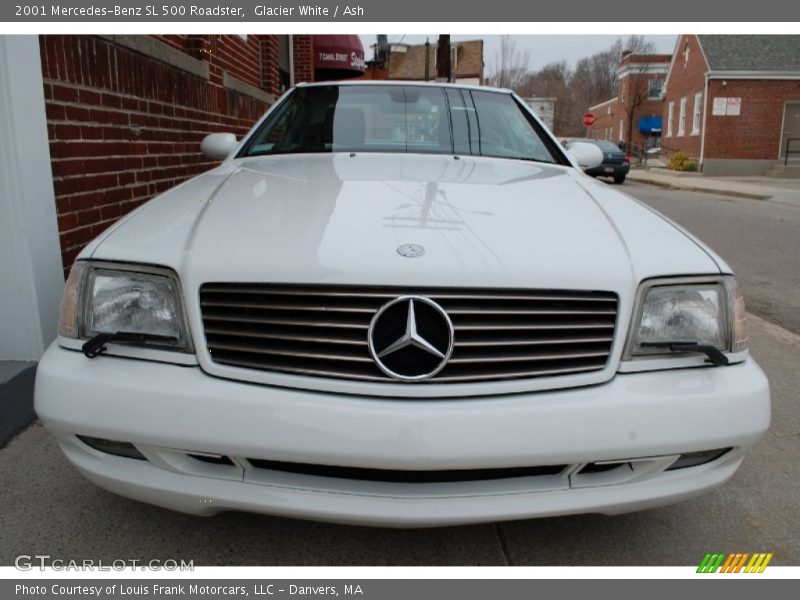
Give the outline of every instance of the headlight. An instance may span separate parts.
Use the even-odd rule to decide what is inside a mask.
[[[703,346],[711,346],[723,352],[738,352],[746,349],[747,333],[744,299],[733,277],[714,278],[699,278],[652,280],[642,284],[637,299],[637,306],[626,352],[628,357],[665,354],[664,345],[668,343],[691,343]]]
[[[151,340],[144,340],[142,344],[187,351],[192,351],[183,309],[178,278],[173,272],[165,269],[80,261],[74,265],[68,279],[62,301],[59,332],[62,336],[72,338],[90,338],[101,333],[112,334],[122,333],[156,337]]]

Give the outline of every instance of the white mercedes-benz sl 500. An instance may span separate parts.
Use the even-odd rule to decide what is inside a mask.
[[[566,152],[519,97],[507,90],[453,85],[372,82],[300,84],[285,94],[242,140],[222,132],[208,136],[201,147],[207,156],[222,159],[221,165],[159,196],[125,217],[85,248],[72,268],[63,297],[59,335],[38,366],[35,411],[77,469],[95,484],[126,497],[201,516],[234,509],[357,524],[429,526],[593,512],[615,514],[682,500],[709,491],[728,480],[770,423],[768,380],[748,353],[745,306],[730,267],[703,243],[652,209],[581,172],[603,160],[597,146],[575,143]]]

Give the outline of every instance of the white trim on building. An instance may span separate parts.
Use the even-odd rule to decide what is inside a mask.
[[[670,101],[668,104],[668,114],[666,134],[665,137],[673,137],[674,109],[674,101]]]
[[[696,92],[694,95],[693,105],[692,126],[691,135],[695,136],[700,134],[701,122],[701,111],[702,107],[701,105],[703,94],[702,92]]]

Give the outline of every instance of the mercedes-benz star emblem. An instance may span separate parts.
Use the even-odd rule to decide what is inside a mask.
[[[454,333],[452,322],[442,307],[430,299],[419,296],[401,296],[389,302],[379,309],[372,319],[368,333],[368,346],[373,359],[382,371],[393,378],[404,381],[419,381],[432,377],[444,368],[453,351]]]
[[[398,254],[404,257],[412,258],[417,257],[424,255],[425,251],[422,245],[416,244],[401,244],[397,249]]]

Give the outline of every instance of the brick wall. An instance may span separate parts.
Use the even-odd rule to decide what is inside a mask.
[[[627,54],[620,62],[621,73],[616,88],[616,97],[600,105],[589,108],[589,112],[593,112],[597,118],[596,123],[587,129],[587,136],[602,139],[608,139],[613,142],[628,141],[629,136],[632,144],[643,148],[649,136],[638,131],[640,118],[660,115],[662,110],[660,97],[649,97],[651,80],[664,80],[666,76],[663,72],[669,60],[669,55],[651,55]]]
[[[294,66],[294,78],[296,83],[305,82],[310,82],[314,80],[314,60],[313,37],[310,35],[293,35],[293,40],[294,56],[293,54]]]
[[[364,73],[353,78],[353,79],[374,80],[388,80],[389,76],[389,71],[386,66],[369,60],[366,65],[366,69]]]
[[[612,102],[590,109],[595,115],[597,119],[594,125],[587,128],[587,137],[602,139],[606,139],[606,131],[610,127],[610,141],[617,143],[621,140],[625,140],[628,134],[628,128],[629,118],[626,104],[617,99]],[[658,100],[647,99],[634,109],[632,116],[633,127],[631,133],[632,144],[642,147],[647,142],[647,135],[639,132],[639,121],[641,117],[655,116],[661,114],[662,103]],[[620,121],[622,121],[622,135],[620,135]]]
[[[277,98],[281,94],[279,70],[280,69],[279,52],[279,43],[278,36],[274,35],[266,35],[261,37],[260,42],[260,53],[261,59],[260,63],[261,87],[271,93]]]
[[[800,80],[741,80],[727,79],[724,88],[722,80],[712,79],[709,83],[709,101],[705,153],[705,159],[736,159],[777,160],[779,156],[779,148],[784,110],[784,104],[789,101],[800,102]],[[741,116],[713,116],[711,106],[714,97],[741,97]]]
[[[694,158],[699,159],[701,147],[702,119],[704,97],[700,96],[701,108],[701,121],[700,134],[692,135],[692,119],[694,107],[695,93],[704,92],[705,76],[708,67],[697,39],[696,35],[682,35],[676,47],[676,55],[668,78],[665,96],[662,107],[663,126],[662,137],[662,146],[670,150],[683,152]],[[683,135],[678,135],[681,98],[686,98],[686,125]],[[668,135],[669,102],[673,103],[673,119],[672,136]],[[688,61],[685,53],[688,46]]]
[[[262,83],[261,74],[261,36],[251,35],[244,36],[234,35],[224,35],[222,36],[209,36],[209,49],[211,58],[209,64],[212,80],[217,77],[221,79],[223,71],[226,71],[235,77],[252,85],[260,87]]]
[[[618,134],[618,124],[619,116],[614,116],[619,114],[621,110],[621,105],[617,98],[607,103],[587,109],[587,112],[592,112],[596,118],[595,124],[587,128],[586,133],[587,138],[606,139],[615,142],[619,141]],[[610,127],[610,131],[608,139],[606,134]]]
[[[619,107],[619,113],[617,121],[617,131],[619,127],[619,119],[623,121],[623,139],[627,139],[630,126],[630,136],[632,143],[640,147],[644,145],[647,139],[647,135],[639,131],[640,118],[660,115],[662,110],[662,103],[660,99],[648,97],[649,84],[651,80],[664,79],[664,75],[649,73],[635,73],[626,77],[623,81],[626,88],[625,99]]]
[[[276,47],[275,36],[248,36],[247,42],[238,36],[161,36],[157,38],[174,50],[208,61],[209,80],[96,36],[40,36],[44,89],[56,203],[64,267],[68,270],[81,248],[120,217],[153,196],[215,165],[199,153],[199,142],[209,132],[230,131],[242,136],[265,111],[267,102],[223,86],[223,71],[244,82],[274,94],[279,93],[277,73],[264,66],[271,61],[269,52]]]

